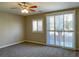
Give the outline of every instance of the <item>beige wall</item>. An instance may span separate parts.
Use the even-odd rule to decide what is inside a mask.
[[[37,15],[27,16],[26,19],[26,40],[30,41],[41,42],[41,43],[45,43],[45,38],[46,40],[45,34],[46,36],[45,31],[45,18],[44,14],[39,14]],[[43,26],[44,24],[43,28],[43,32],[37,33],[39,32],[36,33],[32,32],[32,20],[34,19],[38,20],[36,19],[42,19],[43,21]]]
[[[58,12],[65,11],[75,10],[76,12],[76,19],[75,17],[76,25],[76,46],[79,51],[79,32],[78,34],[79,30],[79,8],[73,8],[71,9],[63,10],[52,12],[47,13],[39,14],[28,16],[26,18],[26,41],[31,41],[43,43],[46,43],[46,26],[45,28],[46,24],[46,20],[45,17],[46,19],[46,14]],[[35,19],[39,19],[37,18],[42,18],[43,22],[43,29],[44,29],[43,33],[33,33],[32,30],[32,20]]]
[[[16,43],[21,41],[24,39],[23,35],[24,37],[23,29],[24,25],[23,27],[23,17],[22,16],[12,15],[14,14],[2,13],[0,11],[0,47],[4,47],[4,46]]]
[[[79,8],[77,9],[76,10],[76,20],[75,18],[76,22],[76,46],[78,51],[79,49]]]

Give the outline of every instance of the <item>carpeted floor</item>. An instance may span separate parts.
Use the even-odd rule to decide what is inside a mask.
[[[26,43],[22,43],[15,45],[4,48],[0,49],[0,57],[72,57],[79,56],[79,52],[74,51],[70,50],[68,50],[60,48],[51,47],[39,45],[38,44]]]

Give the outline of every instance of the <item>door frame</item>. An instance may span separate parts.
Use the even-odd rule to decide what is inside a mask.
[[[46,44],[47,46],[53,46],[53,47],[61,47],[61,48],[65,48],[66,49],[76,50],[76,11],[75,10],[71,10],[71,11],[63,11],[63,12],[50,13],[50,14],[46,14]],[[73,18],[74,18],[74,48],[62,47],[62,46],[57,46],[55,42],[55,45],[49,45],[47,44],[47,32],[50,31],[50,30],[47,29],[47,18],[48,16],[54,16],[55,17],[55,15],[61,15],[61,14],[69,14],[69,13],[73,13],[74,14],[74,17]],[[55,24],[54,24],[54,28],[55,28]],[[55,37],[55,34],[54,34],[54,37]],[[55,33],[55,31],[53,31]],[[54,21],[55,22],[55,21]],[[51,31],[52,31],[52,30]]]

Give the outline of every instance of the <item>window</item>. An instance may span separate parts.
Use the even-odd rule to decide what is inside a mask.
[[[37,31],[37,21],[35,19],[33,22],[33,31]]]
[[[75,26],[74,19],[74,13],[73,12],[71,13],[65,13],[61,14],[63,13],[59,14],[54,14],[56,15],[52,14],[54,15],[48,15],[47,18],[47,44],[52,45],[56,46],[54,45],[59,46],[60,46],[68,48],[75,48],[75,43],[74,45],[75,41],[75,31],[74,24]]]
[[[55,27],[57,31],[62,31],[63,29],[63,15],[56,15],[55,18]]]
[[[50,30],[54,30],[54,16],[49,16],[47,22],[48,23],[50,24],[47,24],[48,28],[46,29]]]
[[[74,30],[73,23],[74,25],[73,18],[73,14],[65,14],[64,17],[64,30],[67,31],[73,31]]]
[[[32,31],[35,32],[40,32],[44,29],[42,29],[43,23],[42,25],[42,20],[33,20],[32,23]]]

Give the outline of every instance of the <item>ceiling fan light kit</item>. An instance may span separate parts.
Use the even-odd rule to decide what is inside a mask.
[[[22,9],[21,12],[24,13],[28,13],[30,12],[26,9]]]
[[[25,2],[21,2],[19,3],[18,4],[21,9],[22,14],[23,13],[35,12],[37,11],[33,9],[38,7],[35,5],[31,5],[33,4]]]

